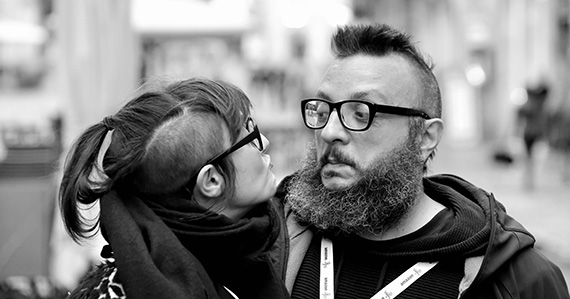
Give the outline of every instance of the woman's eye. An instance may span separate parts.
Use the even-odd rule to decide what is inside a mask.
[[[328,118],[329,113],[327,112],[318,112],[316,113],[317,119],[322,120],[324,120]]]

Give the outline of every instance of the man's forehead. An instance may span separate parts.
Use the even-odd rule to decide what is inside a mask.
[[[329,100],[334,102],[346,100],[365,100],[379,104],[383,104],[399,106],[407,106],[413,103],[421,91],[418,84],[417,78],[408,75],[404,77],[402,74],[386,73],[382,76],[366,76],[361,73],[351,77],[343,77],[348,80],[340,80],[342,77],[335,77],[332,74],[329,78],[322,81],[316,94],[317,97]]]

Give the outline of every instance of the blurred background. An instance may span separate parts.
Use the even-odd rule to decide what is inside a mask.
[[[22,285],[27,281],[50,283],[70,290],[90,266],[98,261],[102,242],[99,238],[78,247],[63,231],[56,206],[56,198],[62,159],[71,143],[84,129],[120,108],[141,83],[157,78],[178,79],[199,75],[228,80],[245,90],[255,104],[255,116],[262,131],[271,141],[270,151],[277,176],[281,178],[296,169],[311,133],[303,127],[299,111],[299,99],[313,95],[330,58],[329,38],[336,26],[349,23],[372,22],[386,23],[412,34],[418,48],[434,60],[443,96],[445,135],[430,173],[453,172],[494,193],[511,214],[536,235],[538,248],[561,267],[568,279],[570,271],[570,131],[570,0],[173,0],[0,0],[0,280]],[[528,169],[517,112],[528,100],[528,89],[546,85],[548,93],[545,109],[549,124],[546,136],[536,144],[533,170]]]

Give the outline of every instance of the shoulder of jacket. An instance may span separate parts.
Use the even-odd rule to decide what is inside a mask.
[[[511,294],[518,293],[521,298],[546,298],[569,299],[570,297],[567,284],[559,267],[547,258],[534,247],[530,247],[522,250],[510,259],[507,267],[502,267],[495,277],[501,282],[496,285],[503,289],[504,294]]]

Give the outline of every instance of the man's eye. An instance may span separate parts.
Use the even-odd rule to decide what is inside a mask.
[[[355,111],[354,114],[355,117],[358,118],[364,118],[368,119],[369,115],[369,113],[367,112]]]

